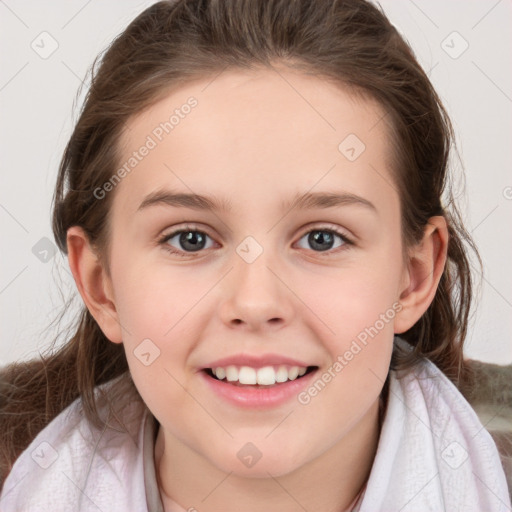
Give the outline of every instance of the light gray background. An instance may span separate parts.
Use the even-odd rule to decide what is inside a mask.
[[[52,257],[52,245],[43,237],[53,240],[50,224],[50,207],[59,161],[77,115],[73,106],[77,90],[95,56],[140,12],[153,1],[55,0],[51,2],[0,0],[0,41],[3,61],[0,68],[1,164],[0,200],[1,251],[0,284],[0,365],[19,359],[33,356],[46,348],[57,333],[62,332],[60,342],[66,338],[64,329],[81,303],[65,259],[58,253]],[[511,151],[512,137],[512,56],[512,1],[385,0],[380,3],[391,20],[411,45],[444,101],[455,127],[459,148],[466,172],[466,189],[462,204],[465,219],[479,247],[485,266],[478,309],[472,318],[466,348],[467,357],[503,364],[512,363],[512,231],[511,227],[512,201]],[[60,324],[49,327],[62,308],[63,299],[75,295],[74,305]],[[49,56],[39,54],[51,50],[54,43],[59,47]]]

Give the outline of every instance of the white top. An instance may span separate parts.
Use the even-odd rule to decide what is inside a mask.
[[[366,487],[354,509],[360,512],[431,512],[450,511],[479,512],[511,512],[512,508],[504,472],[495,443],[470,405],[444,374],[430,361],[424,360],[408,375],[399,379],[396,371],[390,370],[389,395],[375,459]],[[158,423],[135,392],[132,384],[122,377],[96,388],[96,393],[108,389],[117,393],[116,404],[129,431],[109,429],[99,430],[87,422],[81,410],[80,400],[75,401],[42,430],[16,461],[4,484],[0,497],[0,512],[67,512],[71,511],[84,512],[164,512],[154,467],[154,447]],[[185,510],[175,503],[165,503],[172,512]],[[100,412],[103,416],[107,410],[100,397]]]

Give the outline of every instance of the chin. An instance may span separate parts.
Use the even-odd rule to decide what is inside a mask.
[[[244,447],[236,452],[233,457],[226,459],[224,455],[221,460],[211,460],[219,469],[226,473],[230,473],[243,478],[258,478],[281,477],[291,473],[303,466],[308,461],[297,458],[297,453],[287,453],[277,447],[267,448],[260,451],[253,445],[248,442]]]

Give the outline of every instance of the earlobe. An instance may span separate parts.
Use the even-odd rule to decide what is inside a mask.
[[[117,312],[114,301],[112,283],[96,254],[91,247],[89,240],[83,229],[78,226],[73,226],[68,229],[67,234],[68,262],[79,292],[86,306],[107,338],[114,343],[122,343],[122,334]]]
[[[395,333],[400,334],[411,328],[421,317],[432,303],[445,267],[449,238],[446,220],[443,216],[435,216],[430,218],[425,229],[422,240],[410,250],[404,285],[399,297],[402,309],[395,319]]]

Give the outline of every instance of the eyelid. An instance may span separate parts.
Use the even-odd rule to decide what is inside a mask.
[[[161,235],[158,239],[159,244],[163,243],[169,240],[181,232],[194,231],[202,233],[214,240],[214,238],[208,231],[208,230],[201,227],[192,223],[185,223],[185,225],[177,227],[173,227],[170,231]]]
[[[313,222],[304,227],[301,231],[300,238],[311,231],[318,230],[324,230],[333,231],[352,243],[355,237],[348,232],[345,228],[341,228],[335,224],[325,223],[320,223],[320,224]],[[209,233],[208,229],[200,227],[200,226],[193,223],[185,223],[185,225],[179,227],[175,227],[170,231],[160,237],[160,240],[171,238],[181,231],[186,231],[188,230],[201,232],[208,235],[211,239],[215,238]]]
[[[347,230],[336,225],[328,223],[317,223],[313,222],[304,227],[297,241],[299,241],[307,234],[314,231],[329,231],[340,237],[343,241],[345,246],[354,246],[354,236],[347,234]],[[214,243],[218,244],[213,236],[208,231],[193,223],[185,223],[185,225],[179,227],[175,227],[169,232],[162,235],[157,241],[157,245],[166,245],[166,242],[173,238],[181,232],[194,231],[207,235]],[[194,252],[189,252],[178,250],[169,246],[165,249],[176,255],[185,256],[196,257],[207,251],[205,249]],[[315,253],[324,254],[327,256],[335,254],[337,250],[330,250],[325,252],[319,251],[310,251]]]
[[[312,223],[306,227],[301,232],[300,239],[306,234],[312,231],[330,231],[336,234],[342,238],[348,244],[354,244],[355,237],[346,229],[341,227],[334,224],[326,223]]]

